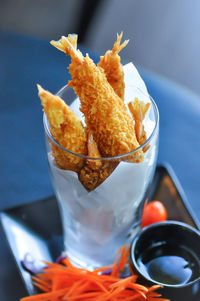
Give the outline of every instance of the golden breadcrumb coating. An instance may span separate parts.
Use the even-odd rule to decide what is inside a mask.
[[[139,144],[135,136],[134,125],[132,118],[128,113],[127,109],[121,98],[117,95],[112,87],[108,82],[105,74],[102,69],[97,67],[89,56],[84,57],[81,52],[76,50],[67,38],[62,37],[60,41],[51,43],[55,46],[71,56],[71,62],[69,69],[72,79],[68,84],[68,85],[72,87],[80,99],[81,105],[81,110],[84,114],[87,127],[92,131],[95,140],[99,148],[101,154],[106,157],[111,156],[118,156],[129,152],[139,147]],[[139,150],[131,155],[127,160],[134,162],[139,162],[143,161],[144,157],[142,150]]]
[[[146,134],[143,123],[146,113],[148,110],[150,106],[150,103],[146,103],[146,104],[143,102],[138,100],[138,98],[135,98],[134,103],[133,102],[129,102],[128,106],[131,113],[135,121],[135,131],[137,139],[140,145],[144,144],[145,143],[147,139]],[[148,151],[146,150],[150,147],[148,145],[148,148],[146,147],[143,148],[143,151]]]
[[[124,100],[124,88],[125,90],[124,75],[123,66],[120,61],[120,57],[118,54],[128,43],[130,41],[126,40],[120,45],[123,33],[122,31],[120,35],[117,34],[117,39],[113,46],[113,49],[111,50],[106,51],[105,55],[100,57],[100,61],[98,64],[98,66],[104,69],[107,79],[110,84],[113,88],[117,95],[123,100]]]
[[[37,85],[41,102],[50,124],[50,130],[53,137],[56,141],[65,148],[75,153],[83,155],[87,155],[87,136],[84,128],[82,124],[80,119],[71,111],[66,103],[58,96],[56,96],[45,90],[39,85]],[[65,169],[72,170],[78,172],[82,167],[84,163],[83,159],[77,156],[71,154],[57,146],[54,142],[50,141],[51,145],[52,154],[56,163],[61,169]]]
[[[81,169],[78,175],[79,177],[79,179],[83,186],[89,191],[91,191],[98,187],[101,184],[107,179],[117,166],[119,163],[117,162],[110,161],[106,162],[103,162],[102,167],[97,170],[95,170],[91,169],[88,165],[85,165],[84,168]]]
[[[98,147],[95,141],[91,132],[89,132],[88,135],[88,156],[91,157],[95,158],[99,158],[99,160],[97,160],[87,159],[86,162],[85,166],[80,170],[79,175],[79,179],[82,184],[88,191],[92,191],[93,190],[106,180],[107,177],[111,174],[118,164],[118,162],[109,161],[101,160],[101,155],[98,149]]]

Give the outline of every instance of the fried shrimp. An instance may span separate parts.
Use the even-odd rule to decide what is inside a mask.
[[[87,159],[85,166],[80,170],[79,175],[79,179],[82,184],[88,191],[92,191],[93,190],[106,180],[107,177],[111,174],[118,164],[120,162],[107,161],[101,160],[101,155],[98,149],[98,147],[95,141],[91,132],[89,132],[88,135],[88,141],[87,145],[88,149],[88,157],[98,158],[100,160],[97,160]]]
[[[120,61],[120,56],[117,54],[128,44],[129,40],[126,40],[120,45],[123,33],[122,31],[120,35],[117,34],[117,39],[113,46],[113,49],[111,50],[106,51],[105,55],[100,57],[100,61],[98,64],[99,67],[103,68],[106,75],[108,81],[113,88],[117,95],[123,100],[124,98],[124,91],[125,87],[124,78],[124,74],[123,67]]]
[[[129,102],[128,106],[131,113],[135,121],[135,129],[136,137],[140,145],[141,145],[146,142],[147,139],[146,134],[143,123],[143,121],[148,110],[150,106],[150,103],[146,103],[146,104],[143,102],[138,100],[138,98],[135,98],[134,103],[133,102]],[[148,148],[146,146],[144,149],[143,147],[143,151],[147,151]]]
[[[133,121],[127,110],[125,105],[119,96],[115,92],[111,85],[108,82],[105,74],[102,68],[98,68],[88,56],[84,57],[80,51],[77,51],[68,38],[63,37],[57,42],[54,41],[50,43],[71,56],[71,62],[69,69],[72,79],[67,84],[72,87],[80,99],[81,105],[80,109],[84,114],[87,127],[92,131],[100,152],[105,157],[121,155],[130,152],[139,147],[139,144],[136,138]],[[139,150],[128,157],[129,162],[139,162],[143,161],[144,155],[142,150]]]
[[[84,128],[80,119],[70,110],[68,106],[60,97],[56,96],[45,90],[39,85],[37,85],[41,102],[50,124],[50,130],[53,137],[56,141],[65,148],[75,153],[83,155],[87,155],[87,136]],[[84,163],[83,159],[77,156],[73,155],[62,149],[54,143],[50,141],[51,145],[52,154],[56,163],[59,168],[71,170],[77,172],[81,169]]]

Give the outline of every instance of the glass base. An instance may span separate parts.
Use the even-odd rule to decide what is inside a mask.
[[[117,240],[114,244],[104,244],[102,249],[102,246],[99,246],[99,250],[94,247],[90,246],[90,250],[88,253],[84,252],[81,252],[81,245],[79,250],[70,248],[70,246],[66,244],[66,249],[65,253],[69,258],[72,264],[77,267],[86,269],[92,271],[97,268],[99,268],[105,266],[112,266],[116,257],[119,248],[125,245],[129,246],[131,243],[134,237],[138,232],[140,229],[140,223],[137,223],[131,230],[126,239],[122,241],[121,239],[120,244]],[[92,248],[93,252],[90,252]]]

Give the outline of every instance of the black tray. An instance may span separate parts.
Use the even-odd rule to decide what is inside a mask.
[[[3,230],[11,251],[15,259],[18,268],[24,282],[27,290],[30,295],[35,294],[37,291],[32,284],[30,273],[25,270],[22,265],[22,261],[26,253],[30,253],[32,255],[38,260],[54,261],[61,253],[63,249],[62,230],[59,212],[55,197],[54,196],[47,199],[36,201],[30,204],[25,205],[6,210],[0,214],[0,218]],[[172,220],[176,220],[184,222],[200,230],[200,225],[199,221],[193,212],[186,198],[179,182],[170,166],[166,164],[164,165],[157,166],[153,181],[149,191],[149,200],[157,199],[163,202],[167,209],[168,213],[168,218]]]

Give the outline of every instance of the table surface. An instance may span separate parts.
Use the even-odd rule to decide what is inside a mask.
[[[66,67],[69,63],[69,59],[52,47],[47,41],[0,32],[0,132],[1,136],[0,157],[0,210],[26,203],[52,195],[53,192],[48,173],[48,167],[45,150],[41,105],[37,95],[36,83],[40,83],[43,87],[54,93],[67,83],[69,76]],[[179,179],[190,203],[198,218],[200,218],[200,204],[199,200],[200,184],[199,176],[200,172],[200,98],[190,91],[174,83],[148,71],[138,68],[140,73],[144,80],[151,95],[155,100],[158,106],[160,114],[160,138],[158,163],[167,162],[171,165]],[[10,301],[17,300],[26,294],[24,287],[0,228],[0,260],[1,264],[0,277],[0,300]],[[95,53],[88,51],[91,56],[97,63],[98,59]],[[12,289],[9,288],[12,282]]]

